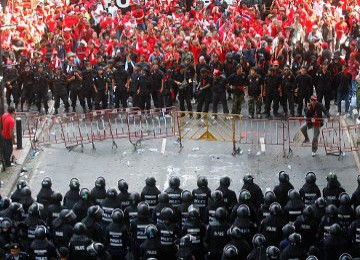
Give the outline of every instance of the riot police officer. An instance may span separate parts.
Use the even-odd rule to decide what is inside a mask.
[[[49,259],[56,258],[57,254],[54,245],[46,238],[47,232],[46,227],[44,226],[40,226],[36,228],[35,233],[35,238],[33,242],[31,243],[30,248],[30,252],[29,254],[32,259]]]
[[[195,256],[194,255],[192,252],[192,246],[191,248],[192,243],[191,242],[192,238],[191,235],[186,235],[182,237],[179,242],[179,250],[177,253],[177,259],[189,260],[193,260]]]
[[[98,243],[94,242],[88,246],[87,247],[86,249],[90,256],[96,259],[107,260],[111,260],[113,259],[109,252],[105,249],[105,247],[102,243]]]
[[[163,248],[163,253],[164,259],[170,259],[176,255],[177,251],[176,243],[175,243],[177,238],[179,237],[179,228],[175,221],[174,220],[175,215],[173,209],[172,209],[168,207],[165,207],[161,210],[160,215],[160,219],[162,220],[157,226],[159,232],[161,244]]]
[[[356,215],[356,219],[350,224],[349,229],[349,235],[350,241],[352,245],[352,254],[354,258],[356,257],[360,257],[360,240],[358,239],[360,236],[360,206],[357,206],[355,210]]]
[[[54,97],[55,102],[54,107],[55,109],[54,114],[58,114],[58,110],[60,106],[60,98],[63,102],[65,107],[65,113],[68,113],[69,111],[68,93],[67,88],[66,77],[64,73],[63,72],[61,67],[57,67],[52,79],[52,93]],[[22,103],[23,105],[23,100]]]
[[[197,181],[197,184],[198,188],[193,190],[192,192],[194,199],[194,206],[198,208],[199,210],[200,215],[201,219],[202,219],[205,213],[205,208],[206,208],[208,204],[208,200],[211,195],[211,191],[208,187],[208,181],[206,177],[200,176]]]
[[[289,176],[286,172],[282,171],[280,171],[278,177],[279,175],[279,184],[274,187],[274,190],[273,190],[276,196],[277,200],[282,207],[283,207],[286,205],[288,198],[288,194],[289,190],[294,189],[293,185],[291,184],[289,180]]]
[[[125,210],[126,207],[130,205],[130,201],[129,200],[130,194],[128,191],[128,184],[124,179],[120,179],[118,182],[118,188],[120,192],[117,196],[117,200],[118,200],[120,204],[120,208],[123,210]]]
[[[163,208],[172,208],[172,207],[169,202],[169,197],[167,193],[165,192],[161,192],[158,196],[158,204],[155,206],[152,217],[154,222],[154,223],[158,224],[162,222],[163,221],[160,216],[161,212]]]
[[[309,205],[305,207],[301,216],[298,216],[294,223],[297,233],[299,233],[303,239],[303,243],[305,251],[306,250],[308,250],[310,246],[315,244],[316,242],[316,236],[317,230],[319,223],[314,217],[314,209],[312,205]]]
[[[182,229],[183,228],[188,218],[188,210],[189,206],[193,203],[193,197],[192,193],[188,190],[184,190],[181,194],[181,201],[182,201],[178,209],[180,217],[180,222],[179,220]]]
[[[304,204],[302,200],[298,191],[294,189],[291,189],[288,194],[289,199],[285,207],[284,208],[284,217],[290,222],[294,222],[298,216],[300,216],[304,207]]]
[[[117,192],[115,188],[109,188],[106,193],[106,196],[104,200],[103,199],[100,205],[103,210],[101,225],[104,230],[111,222],[111,215],[114,209],[116,208],[120,208],[121,206],[118,200],[117,199]]]
[[[236,194],[233,190],[229,189],[231,181],[229,177],[227,176],[220,178],[220,184],[218,188],[216,189],[221,191],[223,195],[223,199],[225,207],[227,211],[227,212],[231,212],[233,207],[237,204],[237,199]]]
[[[243,185],[241,189],[244,189],[249,191],[251,195],[251,201],[257,211],[259,210],[262,203],[263,203],[263,199],[264,197],[261,188],[255,183],[254,182],[254,177],[250,174],[246,174],[243,179],[244,184]]]
[[[76,220],[79,222],[80,221],[86,216],[88,208],[93,205],[93,203],[91,199],[90,192],[87,188],[82,188],[79,194],[81,198],[79,201],[75,203],[72,209],[74,212],[76,216]]]
[[[61,204],[63,198],[62,194],[58,192],[54,192],[51,197],[51,201],[49,205],[48,206],[47,212],[45,212],[46,218],[46,222],[49,226],[54,219],[58,217],[61,211],[64,207]]]
[[[350,225],[355,218],[355,214],[354,210],[351,205],[350,196],[346,193],[344,192],[339,195],[339,199],[338,216],[339,224],[344,232],[347,233]]]
[[[270,215],[270,211],[269,209],[270,205],[274,202],[277,202],[276,196],[274,192],[272,191],[267,191],[265,194],[264,198],[264,202],[261,206],[259,210],[259,215],[260,220],[262,220],[266,218],[266,217]]]
[[[248,255],[247,259],[251,260],[260,259],[265,259],[266,249],[266,239],[263,234],[259,233],[258,233],[253,236],[252,241],[253,248],[249,255]]]
[[[326,207],[326,210],[325,215],[322,219],[319,225],[317,233],[317,238],[318,242],[320,242],[328,237],[330,233],[330,228],[333,224],[338,223],[337,207],[333,204],[331,204]]]
[[[142,191],[141,194],[141,200],[147,203],[148,203],[150,211],[151,215],[153,211],[158,202],[158,196],[161,192],[160,191],[156,186],[156,179],[153,177],[147,177],[145,181],[145,186]]]
[[[316,177],[315,173],[310,171],[306,174],[305,179],[306,182],[305,183],[299,191],[301,197],[304,202],[305,206],[312,205],[314,204],[316,199],[322,196],[319,188],[316,183]]]
[[[301,235],[297,233],[292,233],[289,237],[288,239],[290,244],[281,252],[280,257],[281,260],[290,259],[305,259],[306,257],[306,252],[303,247],[302,244],[302,242]]]
[[[125,223],[123,210],[119,209],[114,209],[111,216],[112,221],[105,230],[105,245],[111,256],[115,259],[124,259],[128,253],[128,249],[130,246],[130,239],[127,226]]]
[[[81,199],[81,198],[79,194],[80,190],[80,183],[78,179],[76,178],[72,178],[69,183],[69,186],[70,188],[66,193],[64,197],[63,203],[64,207],[68,209],[72,209],[75,203]]]
[[[25,186],[25,187],[21,189],[20,195],[20,199],[18,202],[22,205],[24,212],[24,216],[26,216],[28,212],[28,208],[35,202],[34,198],[32,196],[31,190],[29,186]]]
[[[169,181],[169,186],[165,191],[169,196],[169,202],[172,207],[176,210],[178,209],[181,203],[181,194],[183,190],[180,187],[180,180],[178,177],[174,176],[172,176]]]
[[[92,243],[91,239],[86,236],[86,228],[85,224],[79,222],[75,224],[74,229],[74,233],[70,240],[69,245],[69,255],[70,259],[88,259],[92,256],[87,252],[86,248]]]
[[[51,200],[51,196],[52,196],[54,192],[51,187],[52,187],[52,181],[50,177],[46,177],[42,180],[41,184],[41,188],[38,194],[37,195],[37,202],[42,204],[44,207],[44,212],[47,212],[47,207],[49,204]]]
[[[76,216],[74,212],[71,210],[67,209],[63,209],[60,213],[59,217],[55,218],[52,222],[50,228],[51,226],[51,236],[53,240],[53,242],[56,248],[64,247],[68,246],[70,240],[73,234],[73,228],[72,223],[76,220]]]
[[[321,246],[321,252],[323,259],[339,259],[339,258],[343,253],[348,252],[349,252],[350,248],[348,241],[345,239],[343,230],[342,230],[340,225],[337,223],[335,223],[330,226],[329,233],[329,235],[322,241]]]
[[[136,192],[132,192],[129,196],[129,206],[126,207],[124,211],[125,219],[126,224],[129,225],[133,222],[135,222],[137,218],[137,208],[138,204],[141,200],[140,194]]]
[[[19,202],[21,197],[21,191],[24,187],[28,186],[27,182],[25,181],[27,180],[19,179],[17,182],[15,191],[11,194],[10,199],[11,197],[11,201],[15,202]]]
[[[104,230],[100,224],[101,221],[104,214],[104,210],[98,205],[92,205],[94,206],[90,206],[87,210],[87,213],[85,218],[83,218],[81,222],[86,226],[86,230],[85,235],[93,241],[99,242],[103,242],[103,232]]]
[[[323,196],[325,200],[327,205],[332,204],[333,204],[336,206],[338,206],[339,201],[338,200],[340,194],[345,191],[341,186],[340,182],[339,182],[335,173],[331,172],[327,175],[326,179],[327,181],[327,186],[323,188]]]
[[[96,179],[94,188],[92,189],[90,194],[91,198],[92,199],[94,204],[100,205],[102,201],[106,196],[106,185],[105,178],[101,176],[100,176]]]
[[[39,114],[41,111],[41,103],[43,104],[45,111],[46,114],[48,114],[48,108],[49,110],[48,103],[48,94],[49,86],[51,79],[50,74],[46,71],[44,71],[44,67],[43,64],[39,64],[35,73],[34,77],[35,89],[35,93],[36,103],[38,110]]]
[[[241,204],[237,209],[237,216],[234,222],[233,221],[233,226],[235,226],[239,228],[241,233],[241,237],[249,244],[251,244],[252,239],[257,230],[257,225],[250,220],[250,210],[248,206],[244,204]]]
[[[351,197],[351,202],[355,210],[357,206],[360,205],[360,175],[358,175],[357,180],[358,186],[354,192]]]

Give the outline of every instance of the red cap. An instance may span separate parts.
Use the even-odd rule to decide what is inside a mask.
[[[311,100],[317,101],[317,96],[316,95],[312,95],[311,98]]]
[[[279,65],[279,64],[278,60],[276,60],[272,62],[272,64],[273,66],[278,65]]]
[[[328,47],[328,43],[327,42],[323,42],[322,44],[322,48],[325,49],[329,48]]]

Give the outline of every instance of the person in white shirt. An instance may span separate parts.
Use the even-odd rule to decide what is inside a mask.
[[[108,8],[108,13],[111,13],[113,19],[114,18],[115,18],[117,13],[118,7],[116,6],[114,1],[111,1],[110,6]]]

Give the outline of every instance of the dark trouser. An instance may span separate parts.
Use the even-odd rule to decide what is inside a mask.
[[[148,110],[151,109],[151,100],[150,95],[140,95],[139,98],[139,106],[141,110],[146,110],[144,109]]]
[[[85,108],[85,100],[83,96],[83,94],[80,88],[74,88],[70,90],[70,93],[71,107],[72,105],[74,112],[76,108],[76,104],[78,98],[79,100],[80,104],[84,110]]]
[[[81,94],[84,100],[85,103],[85,99],[89,110],[92,110],[92,101],[93,93],[91,88],[82,88],[81,90]]]
[[[46,114],[48,111],[48,91],[49,90],[45,89],[40,91],[39,92],[36,97],[36,105],[38,109],[39,113],[41,109],[41,103],[43,103]]]
[[[8,106],[10,106],[11,100],[11,95],[13,96],[13,100],[16,107],[17,107],[19,102],[20,94],[18,87],[14,87],[12,88],[7,88],[6,94],[6,98]]]
[[[191,98],[191,91],[189,87],[186,88],[182,90],[179,90],[179,94],[178,97],[180,105],[180,111],[186,111],[185,108],[185,101],[187,105],[187,111],[192,111]]]
[[[132,91],[134,92],[130,92],[130,96],[132,97],[132,106],[134,107],[138,107],[140,102],[140,96],[136,94],[136,91]]]
[[[301,131],[305,137],[305,140],[309,140],[308,134],[307,131],[308,128],[310,129],[313,128],[313,133],[312,148],[312,152],[316,152],[318,148],[318,138],[320,134],[320,127],[318,126],[307,127],[307,123],[305,123],[300,127]]]
[[[241,106],[244,101],[244,93],[243,93],[239,95],[235,95],[234,93],[234,99],[233,101],[232,112],[230,113],[235,114],[241,114]]]
[[[197,112],[203,112],[207,113],[209,110],[209,108],[211,101],[212,94],[211,91],[207,90],[206,90],[198,96]],[[204,105],[204,109],[202,109],[203,107]]]
[[[115,92],[115,100],[114,102],[115,108],[119,108],[120,106],[120,101],[121,103],[123,108],[127,108],[127,104],[128,94],[125,89],[119,89],[117,88]]]
[[[274,104],[275,102],[275,94],[272,94],[270,93],[266,95],[265,102],[265,112],[267,116],[270,116],[270,112],[271,104],[274,100]],[[275,114],[275,111],[274,112]]]
[[[159,91],[155,91],[151,93],[152,99],[155,107],[158,108],[163,108],[165,104],[165,97],[162,92],[161,94]]]
[[[274,96],[273,107],[273,111],[274,115],[278,114],[279,104],[280,103],[283,108],[284,113],[287,113],[287,111],[286,96],[284,95],[280,96],[277,92]]]
[[[60,106],[60,99],[62,100],[65,107],[65,112],[68,112],[69,108],[68,96],[67,93],[57,93],[59,94],[55,94],[54,101],[55,101],[54,104],[55,102],[54,107],[56,112]]]
[[[305,102],[305,108],[307,105],[307,101],[304,95],[299,95],[298,98],[298,103],[297,112],[299,116],[302,116],[303,114],[303,110],[304,104]]]
[[[286,93],[285,97],[284,95],[283,97],[285,102],[284,102],[285,104],[286,110],[286,112],[284,108],[285,113],[287,113],[287,104],[289,107],[289,109],[291,116],[294,116],[295,112],[294,114],[294,98],[293,93]]]
[[[217,113],[217,111],[218,103],[220,102],[222,103],[223,111],[224,114],[229,114],[229,110],[227,105],[226,94],[227,93],[223,92],[221,93],[213,93],[213,113]]]
[[[13,151],[13,146],[12,139],[6,139],[2,137],[3,147],[3,159],[5,163],[5,167],[11,166],[11,158]]]
[[[25,87],[22,92],[21,97],[21,109],[23,109],[23,104],[24,104],[26,100],[28,104],[28,109],[30,109],[32,103],[34,98],[34,93],[32,87]]]
[[[325,109],[328,110],[330,109],[331,92],[330,90],[328,91],[320,90],[316,90],[317,98],[318,102],[322,103],[323,98],[325,101]]]
[[[95,109],[98,110],[101,108],[104,109],[106,109],[108,104],[108,96],[106,92],[105,94],[105,90],[98,90],[97,94],[96,92],[95,95],[94,99],[95,105]],[[102,105],[102,107],[100,107],[100,102]]]

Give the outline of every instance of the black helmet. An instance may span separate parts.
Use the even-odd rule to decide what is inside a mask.
[[[87,245],[86,251],[92,256],[97,256],[101,255],[105,252],[105,248],[103,244],[98,242],[95,242],[91,243],[88,247]]]
[[[79,235],[84,235],[86,231],[86,227],[84,223],[80,222],[79,222],[77,223],[76,223],[73,230],[74,230],[74,234]]]
[[[132,192],[129,196],[129,200],[130,204],[135,205],[137,205],[141,200],[140,194],[136,192]]]
[[[312,255],[309,256],[305,259],[308,260],[318,260],[318,258],[316,256]]]
[[[237,217],[244,218],[248,218],[250,215],[250,210],[248,206],[244,204],[240,204],[242,205],[238,206],[237,211]]]
[[[80,187],[80,183],[78,179],[76,178],[72,178],[69,183],[69,186],[71,190],[79,190]]]
[[[35,238],[38,239],[44,239],[46,238],[47,230],[45,226],[42,225],[38,226],[35,230]]]
[[[216,190],[212,192],[211,195],[211,199],[216,202],[221,202],[223,199],[223,194],[220,190]]]
[[[85,188],[82,188],[80,191],[79,196],[80,194],[81,199],[85,200],[89,200],[90,198],[90,193],[89,189]]]
[[[236,226],[231,226],[228,230],[227,232],[228,236],[232,237],[233,238],[237,239],[241,238],[241,230]]]
[[[54,202],[61,202],[63,199],[63,197],[61,193],[60,192],[56,192],[51,195],[51,200]]]
[[[342,230],[339,224],[337,223],[335,223],[330,226],[330,230],[329,231],[331,235],[335,236],[339,236],[341,234]]]
[[[118,189],[122,192],[127,192],[128,190],[128,184],[124,179],[120,179],[118,182]]]
[[[228,176],[226,176],[221,178],[220,179],[220,185],[221,187],[225,187],[228,188],[230,186],[231,180]]]
[[[42,188],[51,188],[52,184],[52,181],[50,177],[45,177],[42,181],[41,186],[42,184]]]
[[[268,259],[279,259],[280,253],[280,249],[275,246],[270,246],[268,247],[267,247],[266,251],[266,255]]]
[[[117,194],[117,190],[114,188],[112,187],[108,189],[106,193],[106,197],[110,199],[116,199]]]
[[[192,193],[188,190],[184,190],[183,192],[182,190],[181,196],[181,200],[186,203],[192,202],[193,198],[193,197]]]
[[[161,192],[158,196],[158,202],[161,203],[169,203],[169,195],[165,192]]]
[[[179,188],[180,186],[180,179],[176,176],[172,176],[169,181],[169,184],[170,188],[175,189]]]
[[[60,217],[63,222],[67,222],[69,223],[73,222],[76,218],[76,217],[75,213],[71,210],[67,209],[62,209],[60,213]]]
[[[270,205],[271,204],[277,200],[276,197],[275,193],[272,191],[267,191],[264,196],[264,202],[266,205]]]
[[[349,205],[351,201],[350,197],[346,192],[342,192],[339,196],[339,201],[341,205]]]
[[[307,173],[305,177],[305,179],[306,183],[310,183],[314,184],[316,181],[316,176],[314,172],[311,171]]]
[[[1,227],[2,229],[7,228],[8,228],[8,229],[12,227],[12,222],[10,218],[3,218],[1,222]]]
[[[223,253],[225,257],[225,259],[235,259],[239,254],[238,250],[234,245],[230,244],[228,245],[226,245],[223,250]]]
[[[149,239],[153,239],[157,237],[158,235],[158,230],[156,226],[152,224],[151,224],[147,226],[145,230],[147,238]]]
[[[1,210],[6,209],[8,208],[11,202],[11,199],[7,197],[5,197],[1,199],[0,202],[0,208]]]
[[[360,218],[360,205],[358,206],[357,206],[355,210],[356,216],[356,218]]]
[[[337,207],[335,205],[331,204],[326,207],[326,211],[325,212],[327,216],[330,216],[335,217],[337,214]]]
[[[351,255],[347,253],[342,253],[344,254],[340,255],[339,260],[349,260],[353,259]]]
[[[227,217],[227,213],[225,209],[222,207],[218,207],[215,212],[215,219],[219,221],[220,222],[226,221]]]
[[[279,181],[282,182],[289,182],[289,175],[284,171],[280,171],[279,174]]]
[[[30,197],[32,192],[31,191],[30,187],[28,186],[26,186],[22,188],[20,192],[20,195],[24,197]]]
[[[123,222],[124,218],[124,213],[121,209],[117,208],[113,210],[111,217],[113,222],[115,223],[119,223]]]
[[[9,210],[13,213],[16,212],[20,212],[23,208],[21,204],[17,202],[11,202],[9,206]]]
[[[305,207],[302,214],[303,214],[304,217],[311,218],[313,217],[315,212],[313,211],[315,211],[313,206],[311,205],[309,205]]]
[[[18,179],[16,186],[18,190],[22,190],[24,187],[28,186],[28,182],[27,184],[26,180],[20,179],[19,181]]]
[[[297,244],[301,243],[301,235],[298,233],[293,233],[289,235],[288,239],[290,244],[293,245],[299,245]]]
[[[246,174],[243,178],[244,183],[250,184],[248,183],[253,183],[253,181],[254,177],[250,174],[248,174],[250,173]]]
[[[292,189],[288,191],[288,194],[289,200],[297,200],[301,199],[301,197],[298,191],[294,189]]]
[[[326,207],[326,203],[323,197],[320,197],[316,199],[315,202],[315,206],[318,208],[324,208]]]
[[[255,249],[256,248],[257,248],[265,245],[266,241],[266,239],[264,235],[260,233],[258,233],[254,235],[252,239],[252,243]]]
[[[208,181],[206,177],[202,176],[200,176],[197,181],[197,186],[200,188],[206,188],[208,185]]]
[[[227,59],[232,59],[233,58],[233,54],[229,52],[228,52],[225,57]]]
[[[104,177],[100,176],[96,179],[95,183],[95,187],[102,188],[100,189],[105,189],[106,184],[105,179]]]
[[[329,172],[329,173],[326,178],[326,179],[328,182],[331,181],[337,181],[337,175],[335,173],[331,172]]]
[[[271,204],[269,208],[270,214],[274,216],[279,215],[281,213],[282,209],[281,205],[277,202],[275,202]]]
[[[190,205],[188,209],[188,219],[191,221],[195,221],[199,219],[200,217],[199,209],[195,207],[192,205]]]
[[[285,238],[289,237],[290,234],[295,233],[295,226],[293,224],[290,223],[286,224],[284,227],[283,225],[282,231],[283,237],[287,237]]]
[[[155,186],[156,184],[156,179],[153,177],[147,177],[145,181],[145,184],[148,186]]]
[[[37,202],[33,202],[35,203],[32,203],[28,209],[28,214],[31,216],[39,216],[41,208],[39,204]]]
[[[98,205],[92,205],[94,206],[90,206],[87,211],[87,216],[97,220],[100,220],[102,217],[103,213],[103,209]]]
[[[150,216],[149,209],[149,205],[145,202],[140,202],[137,208],[138,216],[138,217],[143,218],[148,218]]]
[[[239,201],[243,202],[248,201],[251,199],[251,194],[248,190],[244,189],[240,191],[239,197]]]
[[[182,247],[191,246],[192,240],[192,239],[191,235],[188,234],[184,236],[180,239],[179,244],[179,246]]]
[[[165,207],[161,210],[160,214],[160,218],[163,220],[172,220],[172,219],[174,215],[174,211],[170,208],[169,207]]]

